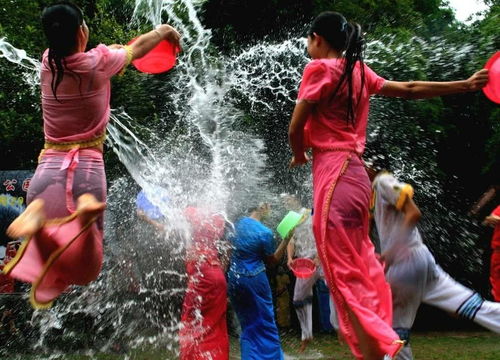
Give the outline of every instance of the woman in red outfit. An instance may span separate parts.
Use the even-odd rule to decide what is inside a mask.
[[[495,301],[500,302],[500,205],[495,208],[495,209],[487,218],[486,216],[485,222],[495,227],[493,236],[491,244],[492,250],[491,262],[490,271],[490,280],[492,288],[492,294]]]
[[[199,208],[188,207],[184,213],[192,228],[191,238],[192,242],[187,251],[186,267],[188,279],[188,284],[181,315],[181,326],[179,334],[180,342],[180,360],[229,360],[229,344],[226,321],[227,297],[227,283],[224,275],[223,264],[219,257],[218,246],[224,234],[225,221],[223,216],[206,212]]]
[[[481,89],[488,82],[488,71],[483,69],[466,80],[447,82],[430,82],[422,81],[406,82],[388,81],[378,75],[363,62],[364,40],[360,25],[348,22],[340,13],[324,12],[313,21],[308,37],[308,52],[313,59],[305,68],[296,104],[289,128],[289,140],[293,153],[290,167],[302,165],[310,161],[304,150],[311,147],[313,152],[313,181],[314,207],[313,228],[318,252],[329,288],[335,303],[340,325],[340,331],[357,359],[369,360],[394,359],[403,345],[398,336],[392,329],[392,308],[390,287],[385,280],[383,270],[375,256],[373,247],[368,236],[369,216],[370,183],[361,159],[365,147],[370,95],[376,94],[393,97],[426,98]]]

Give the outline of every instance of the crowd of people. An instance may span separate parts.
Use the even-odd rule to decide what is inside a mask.
[[[186,253],[186,270],[189,275],[179,334],[181,359],[229,359],[229,345],[226,323],[227,293],[241,325],[241,359],[280,360],[283,356],[266,267],[279,264],[287,253],[288,263],[295,257],[310,258],[317,264],[317,270],[311,278],[296,280],[292,301],[301,327],[302,349],[311,339],[311,288],[318,278],[324,278],[329,289],[335,326],[355,357],[364,360],[412,359],[408,336],[419,304],[426,302],[466,317],[496,332],[500,332],[500,304],[490,302],[451,279],[435,262],[416,228],[420,213],[413,200],[413,189],[388,174],[380,174],[371,182],[362,157],[365,148],[370,96],[375,95],[418,99],[479,90],[488,83],[488,70],[480,70],[465,80],[446,82],[411,81],[403,82],[385,80],[363,62],[364,36],[360,25],[347,20],[337,12],[323,12],[312,22],[307,38],[307,51],[313,60],[305,66],[289,128],[289,141],[293,156],[289,164],[292,168],[312,161],[313,183],[313,209],[304,208],[293,196],[285,200],[288,208],[302,213],[303,222],[277,245],[272,230],[262,223],[271,209],[265,202],[250,209],[246,215],[236,220],[230,242],[231,254],[224,254],[217,244],[225,238],[226,218],[208,209],[192,207],[185,209],[184,216],[191,227],[191,241]],[[168,24],[140,36],[131,46],[101,45],[86,52],[89,33],[82,11],[72,3],[62,2],[47,7],[42,14],[42,23],[49,45],[42,58],[41,87],[45,145],[28,191],[26,210],[12,222],[7,232],[12,238],[26,238],[15,258],[5,266],[4,272],[16,279],[32,284],[31,303],[37,308],[46,308],[71,285],[84,285],[96,279],[101,269],[103,254],[103,215],[106,205],[106,186],[102,151],[110,109],[110,79],[124,70],[131,61],[142,57],[164,39],[180,50],[180,34]],[[369,236],[370,208],[380,237],[382,254],[377,256]],[[487,221],[498,225],[499,213],[493,213]],[[498,286],[495,282],[494,293],[498,297]]]

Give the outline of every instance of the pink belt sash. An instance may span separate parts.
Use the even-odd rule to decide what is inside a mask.
[[[68,152],[64,159],[60,169],[61,171],[67,169],[67,175],[65,191],[66,195],[66,205],[69,212],[72,213],[75,211],[75,207],[72,190],[73,186],[75,171],[79,162],[79,154],[80,148],[76,148]]]

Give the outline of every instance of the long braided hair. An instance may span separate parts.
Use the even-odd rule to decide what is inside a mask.
[[[347,90],[348,94],[347,103],[347,122],[354,125],[356,108],[354,107],[353,80],[352,73],[357,62],[360,62],[361,78],[361,91],[358,97],[358,101],[361,96],[364,87],[365,79],[365,75],[363,63],[363,54],[365,43],[360,24],[347,21],[344,16],[339,13],[330,11],[326,11],[318,15],[310,26],[309,37],[315,33],[322,36],[328,43],[333,48],[340,53],[344,53],[345,64],[343,72],[335,89],[332,95],[332,99],[335,97],[340,89],[347,84]]]
[[[43,29],[49,44],[48,60],[48,64],[52,74],[51,89],[55,97],[58,101],[56,93],[58,87],[63,79],[65,69],[72,72],[66,65],[65,57],[71,54],[75,47],[78,28],[83,25],[83,12],[79,7],[70,2],[64,1],[47,7],[43,10],[41,18]]]

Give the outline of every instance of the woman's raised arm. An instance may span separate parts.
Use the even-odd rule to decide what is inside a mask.
[[[174,28],[169,25],[160,25],[159,27],[151,31],[140,36],[130,45],[132,52],[132,60],[138,59],[144,56],[158,44],[161,40],[166,40],[172,44],[174,49],[181,50],[180,41],[180,35]]]
[[[466,80],[446,82],[414,81],[407,82],[387,81],[378,94],[390,97],[400,97],[410,99],[416,99],[429,98],[457,93],[477,91],[483,88],[488,82],[488,69],[479,70]]]

